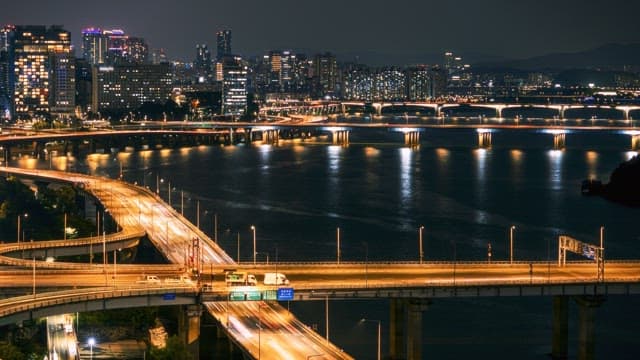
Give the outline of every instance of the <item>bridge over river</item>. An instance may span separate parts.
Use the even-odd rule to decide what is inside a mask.
[[[82,239],[0,245],[0,263],[11,266],[0,271],[2,291],[13,296],[0,301],[0,324],[63,313],[139,306],[184,305],[184,321],[189,324],[185,340],[193,349],[197,348],[201,313],[207,310],[216,320],[219,328],[247,357],[264,359],[350,359],[350,356],[331,343],[328,332],[323,336],[311,330],[277,303],[277,287],[269,286],[227,288],[218,275],[230,268],[254,273],[283,272],[291,279],[292,301],[325,301],[328,309],[330,300],[390,298],[394,320],[391,325],[393,357],[412,359],[421,357],[420,340],[421,314],[431,298],[506,296],[548,296],[554,298],[553,356],[567,355],[567,304],[569,296],[577,298],[581,308],[579,330],[584,341],[580,343],[579,357],[586,359],[593,355],[593,311],[607,295],[632,295],[640,293],[640,261],[604,261],[604,246],[582,243],[565,235],[558,240],[558,261],[548,262],[394,262],[266,263],[238,264],[197,227],[148,189],[117,180],[64,172],[2,167],[2,174],[46,182],[67,182],[95,197],[118,224],[118,233]],[[168,265],[116,264],[117,249],[134,246],[146,235],[168,261]],[[144,273],[170,279],[192,269],[201,274],[196,283],[135,283]],[[88,264],[44,261],[51,254],[86,254],[103,253],[104,262]],[[584,248],[596,255],[594,261],[564,261],[566,252]],[[110,252],[114,253],[114,262],[109,262]],[[245,301],[237,301],[240,294]]]

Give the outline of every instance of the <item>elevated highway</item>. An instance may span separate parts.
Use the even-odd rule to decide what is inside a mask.
[[[137,306],[176,305],[195,306],[202,304],[234,342],[250,357],[267,359],[298,358],[321,353],[325,359],[350,359],[348,355],[308,328],[273,301],[231,301],[230,292],[260,293],[259,298],[265,298],[266,291],[275,291],[273,287],[260,286],[244,289],[225,287],[222,278],[222,271],[230,267],[260,275],[269,272],[285,272],[290,279],[295,290],[294,300],[317,300],[365,298],[426,299],[444,297],[547,296],[562,297],[575,296],[597,298],[608,295],[631,295],[640,293],[640,261],[607,261],[602,270],[595,262],[473,262],[381,263],[369,262],[347,263],[303,263],[237,264],[208,237],[150,191],[121,181],[60,172],[6,168],[2,169],[5,174],[49,180],[70,182],[96,196],[119,224],[120,232],[109,236],[111,249],[115,250],[121,241],[131,245],[145,233],[172,265],[141,265],[50,263],[37,258],[58,250],[76,251],[107,251],[106,233],[101,237],[103,249],[98,248],[99,239],[79,239],[78,244],[62,241],[14,244],[0,246],[0,261],[23,270],[7,270],[0,272],[0,283],[5,293],[23,291],[23,296],[0,301],[0,323],[11,322],[63,312],[85,311]],[[204,275],[199,283],[178,285],[167,282],[158,284],[136,283],[141,274],[154,274],[167,279],[194,268]],[[71,284],[77,288],[68,291]],[[211,290],[202,285],[212,285]]]
[[[3,174],[12,174],[19,177],[28,177],[54,181],[65,181],[82,188],[99,199],[122,230],[118,235],[135,237],[140,235],[140,228],[144,229],[149,238],[170,263],[182,265],[181,274],[186,269],[202,269],[204,264],[215,264],[227,267],[236,263],[205,234],[165,203],[155,194],[146,189],[120,181],[54,171],[30,170],[4,167]],[[286,319],[299,325],[291,326],[286,323],[281,323],[281,330],[270,335],[268,344],[274,344],[274,349],[263,354],[259,347],[256,353],[253,344],[255,338],[260,336],[262,327],[260,323],[248,322],[243,330],[244,338],[238,338],[238,333],[227,331],[232,341],[251,357],[269,359],[298,358],[321,351],[325,359],[352,359],[349,355],[344,353],[318,335],[307,330],[300,332],[304,327],[290,314]],[[257,310],[252,303],[238,302],[229,305],[229,311],[252,315],[256,310],[264,312],[259,316],[268,316],[274,319],[285,319],[277,314],[288,313],[276,303],[261,302]],[[36,268],[40,266],[53,267],[45,261],[36,261],[34,257],[31,261],[33,267],[32,274],[33,289],[31,299],[22,299],[22,305],[29,307],[29,316],[34,316],[34,309],[44,306],[36,291]],[[106,263],[102,267],[103,273],[96,276],[89,276],[95,281],[114,284],[116,288],[106,292],[114,297],[128,297],[127,293],[117,293],[117,264],[113,264],[112,278],[110,281]],[[210,312],[221,325],[225,322],[217,312]],[[17,265],[28,266],[29,259],[20,259],[22,263]],[[81,295],[86,295],[86,290],[77,290]],[[72,284],[77,287],[83,283],[74,281]],[[30,245],[23,242],[21,250]],[[162,287],[158,291],[163,293],[168,290]],[[62,281],[71,281],[69,277],[65,276]],[[67,264],[55,264],[61,267],[70,266]],[[103,233],[103,246],[107,245]],[[64,302],[58,298],[48,300]],[[146,273],[137,271],[137,276]],[[59,275],[53,275],[60,281]],[[68,245],[57,243],[62,246]]]

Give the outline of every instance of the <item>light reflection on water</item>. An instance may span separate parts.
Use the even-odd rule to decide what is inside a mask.
[[[612,258],[640,258],[637,242],[640,234],[628,219],[638,217],[638,210],[621,207],[598,198],[581,197],[579,189],[580,181],[588,176],[606,177],[620,162],[638,154],[620,149],[613,150],[596,146],[586,149],[548,150],[550,144],[541,147],[536,137],[534,146],[518,145],[518,149],[494,147],[490,150],[467,147],[421,147],[415,150],[393,145],[310,146],[298,145],[271,147],[211,147],[204,151],[187,148],[173,151],[146,151],[116,156],[126,167],[125,179],[154,179],[157,171],[184,175],[172,180],[172,185],[213,200],[200,206],[220,214],[225,227],[249,236],[246,229],[255,220],[260,228],[260,237],[278,239],[280,257],[284,260],[326,260],[335,258],[335,228],[339,225],[343,233],[344,261],[363,259],[362,241],[368,241],[369,259],[416,260],[416,225],[425,224],[425,257],[430,260],[452,259],[452,243],[456,243],[458,260],[486,260],[486,243],[493,243],[493,260],[505,259],[509,225],[518,224],[514,253],[520,259],[546,260],[554,257],[553,249],[560,231],[589,242],[596,241],[596,226],[604,225],[611,241],[606,254]],[[441,300],[434,304],[439,310],[425,313],[426,334],[435,334],[451,345],[431,343],[424,345],[433,358],[445,358],[454,347],[462,359],[470,357],[504,359],[549,348],[548,322],[550,314],[544,306],[529,307],[526,299],[487,299],[484,303],[490,314],[483,318],[496,327],[489,330],[508,336],[514,326],[513,315],[532,325],[517,335],[537,340],[530,344],[511,341],[512,354],[503,354],[495,348],[495,338],[479,340],[472,346],[460,339],[485,331],[476,324],[465,330],[445,319],[460,314],[460,322],[483,315],[482,301]],[[119,164],[114,155],[99,155],[79,159],[73,167],[79,171],[108,172],[115,178]],[[600,324],[602,344],[617,342],[609,332],[630,324]],[[334,325],[356,312],[371,312],[371,303],[357,309],[336,310]],[[352,352],[348,337],[334,340],[357,358],[366,358],[365,352]],[[234,237],[222,237],[221,246],[234,255],[237,247]],[[77,160],[54,156],[53,164],[59,169]],[[240,255],[247,258],[252,250],[243,241]],[[211,217],[207,217],[200,226],[212,229]],[[38,167],[49,168],[48,160],[41,159]],[[25,166],[33,166],[35,160],[21,159]],[[318,322],[313,312],[306,320],[310,323]],[[386,306],[380,316],[389,316]],[[639,353],[634,344],[629,353]],[[273,251],[264,240],[265,251]],[[434,321],[441,313],[444,321]],[[607,308],[607,315],[617,309]]]

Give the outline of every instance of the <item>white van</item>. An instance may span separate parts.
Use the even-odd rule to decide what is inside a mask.
[[[137,283],[142,284],[152,284],[156,285],[161,283],[160,279],[157,276],[153,275],[146,275],[141,279],[137,281]]]
[[[288,285],[289,281],[284,274],[280,273],[265,273],[264,275],[264,279],[263,281],[264,285]]]

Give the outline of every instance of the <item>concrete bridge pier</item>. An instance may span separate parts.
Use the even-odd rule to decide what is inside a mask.
[[[350,132],[349,130],[338,130],[332,132],[332,143],[336,145],[347,145],[349,144],[349,140]]]
[[[279,130],[275,129],[271,130],[267,130],[263,132],[264,142],[274,145],[278,144],[279,140]]]
[[[566,134],[564,133],[557,133],[553,135],[553,142],[554,150],[561,150],[565,148],[566,144]]]
[[[631,151],[639,151],[640,149],[640,134],[635,134],[631,135]]]
[[[492,145],[492,141],[491,132],[489,131],[478,131],[478,146],[481,148],[490,148]]]
[[[390,359],[397,360],[422,359],[422,312],[427,310],[429,304],[429,300],[421,299],[391,299],[390,308]]]
[[[420,144],[420,133],[417,131],[412,131],[404,133],[404,144],[408,146],[416,146]]]
[[[199,347],[200,327],[202,311],[202,306],[198,304],[194,305],[190,305],[182,306],[179,312],[179,335],[184,342],[188,351],[191,355],[193,360],[199,360]]]
[[[555,360],[562,360],[567,359],[568,355],[568,297],[564,296],[553,296],[552,315],[552,347],[551,358]]]
[[[591,360],[596,358],[594,353],[595,347],[594,327],[595,319],[595,311],[604,301],[604,296],[595,296],[584,296],[576,297],[575,300],[579,307],[578,322],[579,331],[578,336],[578,345],[577,360]]]

